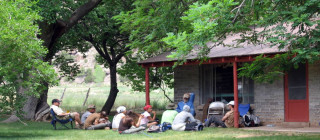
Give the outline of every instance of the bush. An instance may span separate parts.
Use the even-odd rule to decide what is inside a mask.
[[[106,75],[106,74],[101,67],[102,66],[100,66],[96,64],[94,70],[93,77],[94,75],[94,81],[95,83],[99,83],[103,82]]]
[[[86,75],[85,80],[84,78],[85,83],[90,83],[94,82],[94,77],[91,69],[87,69],[86,71]]]

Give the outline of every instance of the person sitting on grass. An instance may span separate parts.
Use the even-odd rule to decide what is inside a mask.
[[[106,127],[110,127],[111,125],[112,124],[108,121],[107,123],[99,123],[100,118],[101,119],[105,119],[108,120],[107,113],[105,111],[101,111],[101,113],[94,113],[89,116],[86,120],[84,126],[84,127],[86,130],[90,130],[105,129]]]
[[[65,113],[59,106],[61,101],[57,99],[53,99],[52,102],[52,104],[50,108],[52,109],[57,116],[58,119],[62,120],[66,120],[72,118],[74,121],[75,119],[76,127],[76,128],[80,128],[84,125],[81,122],[79,113],[75,112],[69,113]]]
[[[119,134],[131,134],[140,132],[146,129],[146,127],[140,125],[141,119],[145,116],[141,115],[140,115],[138,120],[137,123],[135,123],[133,118],[129,116],[133,113],[132,111],[128,111],[126,115],[120,120],[120,122],[118,130]]]
[[[174,106],[177,106],[173,103],[171,103],[165,108],[168,109],[164,112],[163,112],[161,120],[161,124],[165,123],[164,122],[172,124],[173,121],[175,117],[178,113],[175,109],[176,107]]]
[[[120,122],[123,117],[125,116],[126,112],[126,107],[122,106],[120,106],[116,109],[118,114],[114,116],[112,123],[112,128],[113,130],[117,130],[119,127]]]
[[[190,107],[190,112],[194,117],[195,115],[194,104],[193,106],[195,96],[194,93],[185,93],[183,96],[183,101],[181,101],[179,102],[177,107],[176,110],[179,114],[183,109],[184,106],[187,105]]]
[[[198,125],[199,122],[200,124],[200,121],[195,119],[191,113],[190,112],[190,107],[187,105],[186,104],[183,108],[183,110],[179,113],[178,113],[174,119],[173,123],[172,124],[172,130],[179,131],[187,131],[194,130],[194,127]]]
[[[227,104],[230,109],[230,111],[228,111],[222,119],[221,119],[216,118],[218,117],[212,116],[205,122],[205,126],[208,127],[212,124],[210,123],[214,123],[216,127],[220,126],[224,128],[228,127],[229,128],[235,127],[234,126],[234,101],[231,101]]]
[[[157,124],[156,119],[156,112],[154,111],[152,111],[152,106],[150,105],[146,105],[144,108],[145,112],[141,115],[145,116],[141,119],[140,125],[146,127],[144,128],[148,128],[152,125],[156,125]],[[153,113],[153,117],[151,117],[150,113]]]
[[[89,105],[86,112],[81,116],[81,121],[84,125],[86,118],[87,120],[87,117],[93,113],[95,113],[96,109],[95,105]]]

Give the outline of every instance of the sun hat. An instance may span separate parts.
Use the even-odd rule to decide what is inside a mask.
[[[173,110],[178,107],[177,106],[177,105],[173,103],[169,103],[166,107],[167,110]]]
[[[95,109],[97,107],[94,105],[88,105],[87,109]]]

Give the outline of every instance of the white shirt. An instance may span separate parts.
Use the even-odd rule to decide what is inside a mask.
[[[150,113],[149,114],[146,110],[142,115],[144,115],[144,116],[141,120],[140,125],[147,124],[149,122],[148,117],[151,116]]]
[[[56,114],[59,116],[60,115],[65,112],[59,107],[55,105],[51,105],[51,107],[49,108],[53,109],[53,110],[55,113]]]
[[[112,124],[112,128],[117,128],[118,130],[121,119],[126,115],[123,113],[121,113],[117,115],[113,118]]]

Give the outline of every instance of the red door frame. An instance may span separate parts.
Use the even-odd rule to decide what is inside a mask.
[[[305,114],[307,119],[308,120],[304,121],[294,119],[290,119],[289,116],[289,111],[288,113],[289,108],[288,103],[289,105],[289,100],[288,93],[289,95],[288,86],[288,75],[286,72],[284,79],[284,84],[285,100],[285,122],[309,122],[309,85],[308,83],[309,79],[308,68],[308,64],[307,62],[305,66],[306,68],[306,74],[305,72],[306,76],[306,101],[304,100],[295,100],[295,102],[307,102],[306,106],[307,110],[307,113]]]

